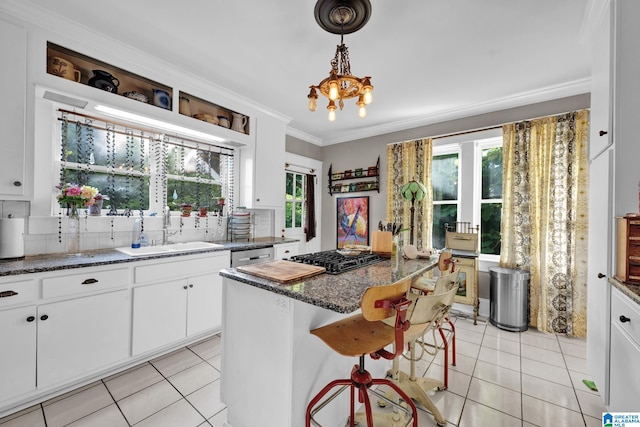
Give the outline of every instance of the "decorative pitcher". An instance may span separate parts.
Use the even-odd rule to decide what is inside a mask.
[[[100,70],[93,70],[94,76],[89,79],[88,84],[91,86],[104,90],[108,92],[117,93],[117,89],[120,83],[118,79],[106,71]]]
[[[239,132],[245,133],[245,127],[247,123],[248,119],[247,116],[242,115],[238,113],[232,113],[233,118],[232,121],[232,130]]]

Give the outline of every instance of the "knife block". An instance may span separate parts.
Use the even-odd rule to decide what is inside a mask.
[[[375,253],[385,257],[390,257],[392,252],[392,233],[387,231],[374,231],[372,235],[372,253]]]

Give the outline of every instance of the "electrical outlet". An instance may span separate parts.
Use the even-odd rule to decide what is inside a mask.
[[[284,312],[289,312],[289,298],[284,296],[276,295],[275,300],[275,306],[280,310]]]

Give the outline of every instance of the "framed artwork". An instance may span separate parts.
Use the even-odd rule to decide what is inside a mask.
[[[369,196],[359,196],[357,197],[338,197],[336,209],[337,211],[337,249],[343,248],[346,245],[369,245]]]

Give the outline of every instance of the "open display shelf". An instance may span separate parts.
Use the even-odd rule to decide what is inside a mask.
[[[90,81],[95,74],[94,70],[102,71],[107,73],[117,80],[116,91],[111,92],[121,96],[126,96],[148,104],[154,105],[160,108],[172,110],[173,89],[168,86],[135,74],[120,68],[60,46],[47,41],[47,73],[71,80],[82,84],[91,86]],[[167,95],[161,94],[157,98],[157,103],[154,103],[154,91],[164,91]],[[58,58],[67,61],[72,66],[60,66]]]
[[[224,127],[242,133],[250,135],[249,117],[211,102],[202,99],[196,96],[180,91],[179,92],[179,113],[211,124]],[[238,120],[246,120],[244,125],[233,122]],[[227,122],[226,127],[221,119],[223,116]]]
[[[47,41],[47,73],[81,84],[90,86],[161,108],[173,111],[173,105],[176,104],[180,114],[191,117],[244,134],[250,135],[249,117],[198,97],[181,91],[176,91],[180,99],[174,101],[174,92],[173,88],[96,59]],[[94,77],[97,73],[93,70],[104,73],[105,78],[96,84]]]
[[[358,168],[351,170],[347,170],[340,172],[332,172],[332,165],[330,165],[328,173],[329,184],[328,186],[329,194],[332,195],[336,193],[347,193],[367,191],[380,191],[379,170],[380,172],[380,158],[379,155],[375,166],[370,166],[366,168]]]

